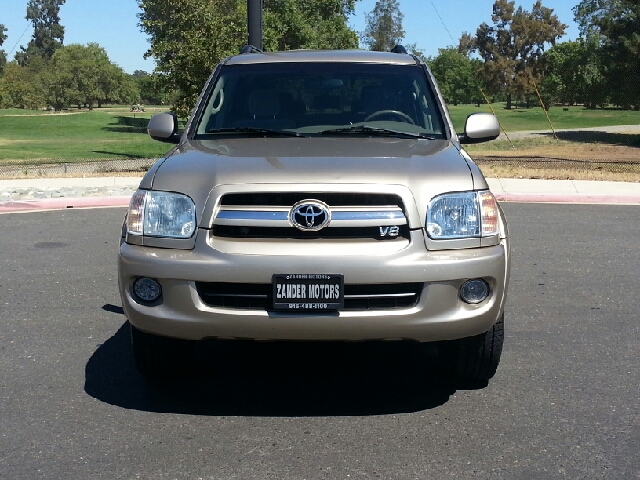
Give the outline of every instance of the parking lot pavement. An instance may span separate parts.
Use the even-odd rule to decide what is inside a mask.
[[[156,480],[303,479],[418,479],[547,480],[586,479],[619,480],[640,479],[640,435],[638,288],[640,225],[636,206],[571,205],[507,203],[503,205],[509,223],[513,263],[506,318],[504,351],[497,374],[484,389],[456,388],[438,379],[427,351],[410,342],[307,343],[303,342],[223,342],[204,347],[203,372],[200,376],[164,386],[145,383],[135,369],[128,324],[119,297],[115,261],[124,209],[64,210],[0,216],[0,320],[0,479],[152,479]]]
[[[130,198],[137,188],[141,177],[96,177],[94,178],[45,178],[10,180],[0,180],[0,213],[78,208],[110,207],[127,206]],[[489,187],[499,200],[505,202],[544,203],[574,203],[640,205],[640,183],[595,181],[522,179],[505,178],[501,179],[488,178]]]

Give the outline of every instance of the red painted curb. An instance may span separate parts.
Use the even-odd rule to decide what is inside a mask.
[[[536,203],[558,203],[581,204],[606,204],[629,205],[640,204],[640,195],[581,194],[529,194],[507,193],[498,193],[494,195],[498,201],[509,202]]]
[[[131,196],[111,196],[109,197],[92,197],[70,198],[62,198],[20,201],[0,203],[0,213],[24,212],[29,211],[56,210],[64,209],[81,208],[114,207],[128,207]]]

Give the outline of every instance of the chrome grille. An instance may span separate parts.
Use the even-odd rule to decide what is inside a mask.
[[[344,310],[360,311],[367,310],[381,310],[413,307],[418,303],[424,283],[403,283],[401,284],[344,284]],[[273,286],[269,284],[259,284],[212,282],[196,282],[196,288],[201,299],[207,306],[242,309],[272,310],[273,300]]]
[[[391,194],[323,192],[257,192],[255,193],[232,193],[224,195],[221,199],[212,224],[212,235],[224,237],[243,238],[366,238],[390,240],[399,239],[409,239],[410,234],[403,203],[399,196]],[[302,200],[322,201],[331,210],[331,220],[327,226],[317,231],[302,231],[294,227],[290,218],[291,209]],[[382,236],[380,227],[397,227],[398,236]]]

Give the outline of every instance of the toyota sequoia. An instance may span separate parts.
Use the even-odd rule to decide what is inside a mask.
[[[197,341],[212,339],[327,341],[397,340],[426,342],[437,347],[441,364],[454,381],[487,382],[496,372],[503,345],[504,312],[510,262],[506,220],[483,175],[461,145],[495,139],[500,133],[496,117],[482,112],[467,117],[463,133],[456,133],[433,76],[424,62],[397,46],[392,52],[307,50],[265,53],[246,46],[242,53],[222,60],[209,78],[182,132],[175,114],[156,114],[147,127],[152,138],[176,145],[145,174],[126,214],[119,251],[119,290],[130,326],[135,362],[142,375],[149,378],[179,377],[191,364]]]

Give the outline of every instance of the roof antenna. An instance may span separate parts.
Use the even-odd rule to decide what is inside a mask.
[[[407,54],[408,53],[405,48],[404,46],[398,44],[393,47],[390,52],[393,53]]]

